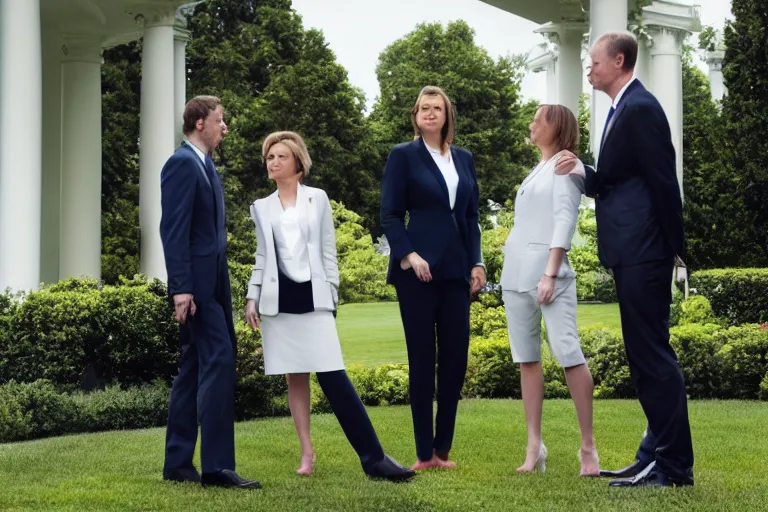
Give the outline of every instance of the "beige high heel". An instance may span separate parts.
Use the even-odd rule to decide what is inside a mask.
[[[600,477],[599,462],[599,457],[596,449],[593,449],[593,454],[596,461],[596,469],[594,473],[586,473],[580,470],[580,477]],[[580,448],[577,453],[580,464],[582,464],[582,453]]]

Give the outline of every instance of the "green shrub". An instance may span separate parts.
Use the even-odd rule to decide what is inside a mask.
[[[283,375],[264,375],[264,361],[260,331],[254,332],[244,321],[236,321],[235,326],[237,342],[237,354],[236,358],[237,380],[235,395],[235,416],[238,421],[259,417],[289,414],[287,401],[284,397],[287,392],[287,383]]]
[[[732,269],[722,269],[698,271],[692,274],[690,280],[690,287],[709,299],[715,316],[724,319],[731,325],[738,325],[746,323],[759,323],[768,322],[768,268],[734,268]]]
[[[635,396],[635,390],[630,376],[630,372],[623,340],[620,331],[604,327],[593,327],[580,331],[580,335],[582,346],[585,356],[589,363],[590,370],[595,384],[595,397],[600,398],[631,398]]]
[[[679,363],[685,379],[687,393],[692,398],[712,398],[720,396],[723,374],[722,360],[717,356],[724,343],[723,338],[714,334],[721,328],[714,324],[697,325],[693,323],[670,328],[670,342],[677,355]]]
[[[110,386],[103,390],[89,393],[78,392],[69,397],[79,418],[79,424],[73,427],[71,432],[95,432],[112,430],[139,429],[166,425],[167,420],[170,389],[165,381],[158,380],[152,384],[143,385],[127,389],[123,389],[116,385]]]
[[[69,396],[61,394],[49,380],[39,380],[33,383],[19,383],[12,381],[0,387],[0,442],[7,442],[60,435],[74,431],[76,426],[81,424],[77,409]]]
[[[696,324],[706,325],[707,324],[717,324],[718,322],[713,313],[711,305],[708,299],[701,295],[693,295],[680,303],[680,316],[678,322],[679,325]]]
[[[758,397],[760,389],[760,384],[768,368],[768,331],[755,324],[750,324],[719,331],[716,335],[722,338],[723,343],[717,355],[721,362],[723,369],[722,387],[720,394],[720,398],[754,399]]]
[[[760,384],[760,391],[759,396],[760,400],[764,401],[768,401],[768,372],[766,372],[766,373]]]
[[[507,335],[507,322],[505,310],[503,306],[491,307],[486,307],[483,301],[491,302],[494,299],[490,296],[489,299],[483,299],[471,303],[470,308],[470,336],[482,337],[484,338],[496,336]]]
[[[506,332],[487,339],[474,338],[470,344],[468,367],[463,392],[464,397],[503,398],[520,398],[519,366],[512,361],[510,348]]]

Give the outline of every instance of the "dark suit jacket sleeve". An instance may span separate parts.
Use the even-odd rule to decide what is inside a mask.
[[[387,238],[393,259],[398,262],[414,250],[407,234],[404,222],[407,206],[407,193],[408,161],[403,148],[396,147],[389,154],[384,171],[382,183],[382,192],[380,216],[382,230]]]
[[[588,197],[595,198],[598,192],[600,183],[600,176],[593,167],[588,165],[584,165],[585,173],[585,180],[584,184],[585,188],[584,194]]]
[[[466,215],[466,219],[469,238],[469,248],[470,252],[469,257],[471,266],[475,266],[479,263],[483,263],[483,259],[481,247],[481,233],[479,223],[479,190],[473,156],[470,152],[467,152],[467,165],[470,170],[473,181],[472,191],[468,203]]]
[[[161,173],[161,194],[162,216],[160,226],[160,233],[163,246],[168,277],[168,290],[171,295],[193,292],[193,280],[191,264],[190,235],[191,223],[196,186],[195,174],[187,172],[188,166],[194,164],[187,159],[179,157],[172,157],[166,164]]]
[[[658,214],[664,236],[670,247],[679,257],[684,257],[684,233],[682,211],[682,201],[676,173],[676,163],[675,152],[671,142],[669,126],[661,107],[650,108],[646,105],[629,107],[624,116],[630,117],[628,124],[631,136],[638,150],[634,155],[638,160],[637,165],[644,177],[651,195],[654,208]]]

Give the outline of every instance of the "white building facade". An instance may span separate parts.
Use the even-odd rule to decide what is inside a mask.
[[[101,124],[101,79],[102,49],[143,38],[140,128],[140,194],[141,270],[149,276],[165,279],[165,268],[159,234],[160,208],[160,170],[181,139],[181,113],[186,100],[185,27],[184,11],[197,3],[183,0],[0,0],[0,289],[28,290],[72,276],[101,277]]]

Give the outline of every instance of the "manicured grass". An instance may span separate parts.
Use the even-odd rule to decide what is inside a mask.
[[[377,303],[342,305],[336,319],[346,364],[380,365],[386,363],[406,363],[407,359],[403,331],[397,302],[381,302]],[[620,328],[618,304],[578,304],[577,319],[580,327],[602,324],[611,327]]]
[[[546,474],[517,475],[514,470],[524,457],[525,431],[521,402],[508,400],[465,400],[460,406],[453,456],[460,465],[456,471],[420,473],[412,483],[399,484],[366,480],[333,415],[313,416],[313,435],[317,456],[316,473],[310,477],[298,477],[293,473],[299,461],[298,445],[290,418],[278,418],[237,424],[237,471],[244,476],[258,478],[265,487],[261,491],[205,490],[194,484],[172,484],[161,481],[164,429],[73,436],[0,446],[0,510],[174,510],[250,510],[271,511],[324,510],[440,511],[517,510],[579,511],[584,510],[650,511],[667,510],[706,511],[768,511],[765,427],[768,422],[768,403],[692,401],[690,411],[696,455],[695,471],[696,487],[680,489],[609,489],[605,479],[579,479],[576,453],[580,442],[572,402],[555,400],[545,402],[544,438],[550,452]],[[603,467],[614,468],[630,462],[646,421],[636,401],[595,401],[596,434]],[[412,463],[415,455],[408,407],[381,407],[369,409],[386,451],[405,464]]]

